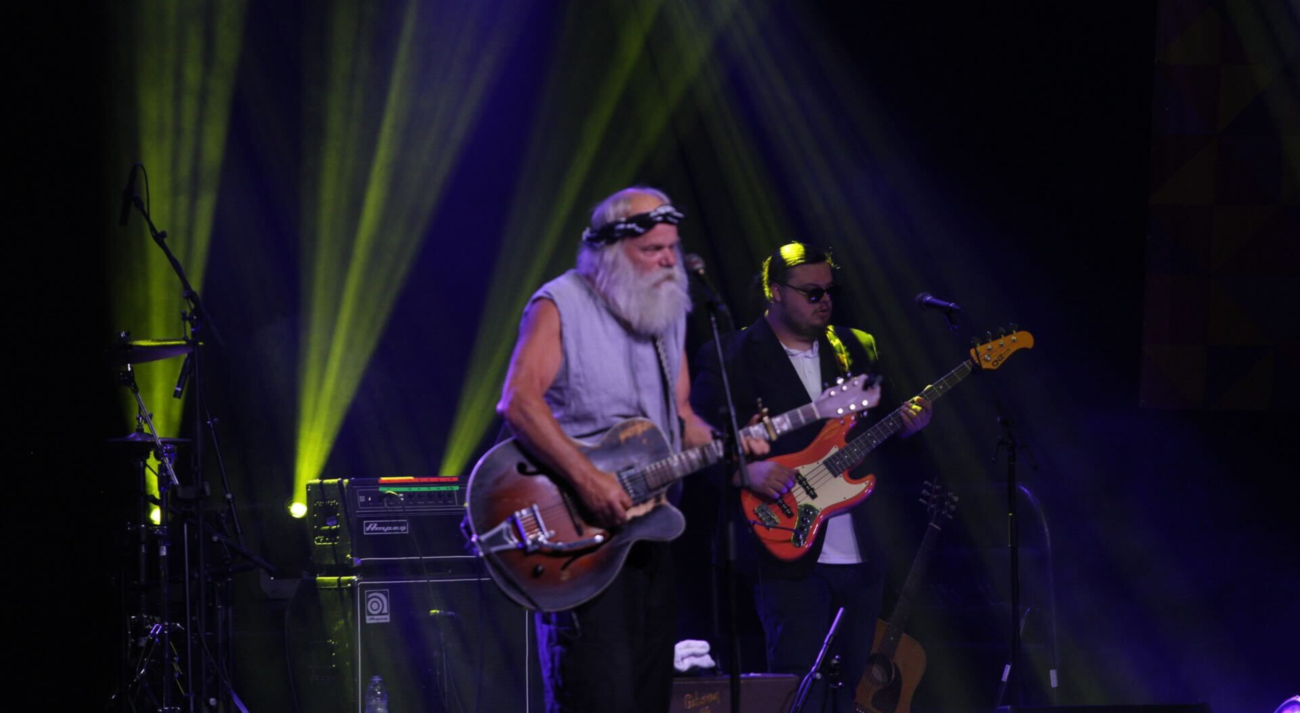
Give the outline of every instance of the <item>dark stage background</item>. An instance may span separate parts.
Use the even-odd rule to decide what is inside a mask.
[[[98,441],[131,430],[117,387],[97,358],[117,329],[154,337],[177,336],[180,303],[165,271],[138,267],[155,249],[140,226],[115,227],[118,194],[131,162],[149,154],[157,222],[180,244],[204,234],[200,288],[227,344],[209,352],[208,390],[248,545],[293,580],[309,569],[305,526],[284,513],[314,435],[332,442],[311,473],[325,477],[466,474],[497,432],[490,415],[524,296],[571,263],[584,213],[602,196],[633,181],[663,187],[685,211],[684,249],[702,254],[743,324],[758,317],[749,283],[762,255],[792,236],[835,248],[847,290],[836,319],[879,337],[895,402],[955,366],[969,337],[1014,321],[1035,334],[1038,346],[939,403],[933,425],[881,463],[881,488],[869,503],[894,551],[894,588],[909,564],[924,524],[913,503],[922,479],[936,474],[963,497],[910,628],[931,655],[916,711],[988,710],[1006,654],[1003,460],[994,461],[999,401],[1024,437],[1019,478],[1043,503],[1054,551],[1049,561],[1036,517],[1023,518],[1030,696],[1043,703],[1051,648],[1047,568],[1054,565],[1061,704],[1208,702],[1215,711],[1269,711],[1297,689],[1294,474],[1297,236],[1296,8],[1284,2],[959,5],[893,2],[840,4],[498,3],[470,9],[378,3],[353,13],[309,3],[250,4],[228,19],[205,4],[162,28],[144,22],[146,5],[21,10],[14,28],[26,60],[11,95],[25,121],[11,170],[22,190],[8,256],[12,346],[18,353],[9,429],[18,459],[6,528],[22,607],[11,608],[36,694],[98,706],[113,692],[117,615],[114,551],[128,481]],[[236,578],[236,689],[253,710],[288,710],[283,599],[269,597],[254,571]],[[204,84],[197,112],[165,121],[173,145],[191,123],[221,140],[182,159],[161,150],[148,107],[183,95],[151,92],[149,66],[166,67],[180,86],[186,53],[200,53],[197,73],[228,73]],[[684,635],[711,639],[707,491],[692,482],[692,528],[679,547]],[[333,353],[356,392],[340,389],[312,431],[303,394],[334,383],[311,366]],[[910,302],[922,290],[964,305],[959,334]],[[758,625],[746,610],[744,669],[762,670]],[[189,169],[189,189],[166,188],[167,175]]]

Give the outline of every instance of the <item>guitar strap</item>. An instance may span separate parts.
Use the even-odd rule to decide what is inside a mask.
[[[660,369],[660,374],[668,417],[667,425],[676,436],[675,446],[680,450],[683,434],[683,425],[677,411],[674,392],[668,372],[668,362],[663,340],[659,337],[654,337],[654,343]]]
[[[839,369],[839,376],[846,376],[850,373],[851,365],[851,359],[847,349],[836,333],[834,325],[827,327],[826,335],[827,339],[833,350]],[[827,381],[824,376],[822,381]]]

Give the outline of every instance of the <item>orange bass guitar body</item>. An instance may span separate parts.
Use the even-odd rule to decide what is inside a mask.
[[[825,520],[847,511],[870,496],[876,484],[875,474],[869,474],[857,479],[849,477],[847,472],[833,473],[824,464],[825,460],[845,447],[848,434],[855,422],[851,419],[830,420],[811,444],[801,451],[769,458],[797,471],[796,485],[778,501],[745,490],[741,492],[742,509],[754,532],[766,549],[779,559],[790,561],[801,557],[808,552]]]

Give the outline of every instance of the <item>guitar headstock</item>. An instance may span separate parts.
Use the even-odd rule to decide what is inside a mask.
[[[959,499],[957,495],[944,489],[938,481],[925,481],[920,501],[926,508],[932,525],[939,526],[943,519],[951,519]]]
[[[843,417],[866,412],[871,405],[868,396],[868,389],[879,381],[878,377],[870,377],[864,374],[849,378],[839,378],[837,383],[824,391],[813,404],[820,418],[832,418]]]
[[[1018,329],[1016,324],[1012,323],[1008,329],[1000,328],[997,333],[987,332],[985,341],[981,343],[977,338],[972,340],[972,348],[969,353],[977,365],[983,369],[994,370],[1000,367],[1007,357],[1019,350],[1032,348],[1034,344],[1033,336],[1029,332]]]

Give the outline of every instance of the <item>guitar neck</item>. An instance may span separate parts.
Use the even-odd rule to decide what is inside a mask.
[[[880,652],[892,658],[902,637],[906,623],[909,617],[924,574],[933,555],[940,528],[936,523],[930,522],[919,551],[903,587],[878,648]]]
[[[651,499],[677,481],[708,466],[718,462],[726,455],[725,440],[714,440],[708,444],[683,451],[639,469],[635,476],[643,480],[644,488],[632,488],[634,502],[643,502]],[[798,429],[824,418],[819,412],[816,403],[811,403],[769,419],[777,437]],[[773,440],[764,423],[741,428],[741,437],[766,440]]]
[[[824,464],[833,473],[842,473],[862,462],[876,447],[903,429],[905,425],[902,415],[904,405],[883,418],[864,433],[851,441],[842,449],[825,459]],[[936,382],[924,388],[920,394],[932,402],[939,399],[974,370],[970,361],[964,361]]]

